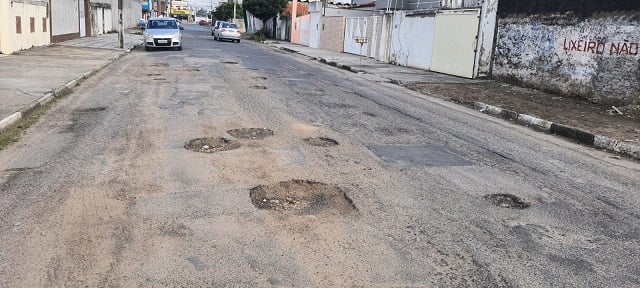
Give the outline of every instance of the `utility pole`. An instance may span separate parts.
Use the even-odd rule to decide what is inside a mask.
[[[233,18],[232,23],[235,23],[236,17],[236,0],[233,0]]]
[[[124,38],[123,11],[123,0],[118,0],[119,21],[119,31],[118,35],[119,43],[118,47],[122,49],[123,47],[124,49]]]

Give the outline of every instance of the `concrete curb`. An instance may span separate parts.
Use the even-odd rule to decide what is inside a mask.
[[[85,73],[81,76],[72,80],[57,88],[56,88],[26,105],[18,111],[5,118],[0,121],[0,132],[4,131],[15,124],[35,110],[37,108],[43,106],[51,101],[55,98],[69,91],[86,79],[100,71],[118,60],[123,56],[127,54],[140,45],[138,44],[129,49],[123,50],[123,53],[119,54],[98,67]]]
[[[562,136],[576,141],[582,144],[608,150],[608,151],[618,153],[640,160],[640,146],[612,139],[605,136],[594,134],[588,131],[553,122],[547,121],[542,119],[493,106],[480,102],[474,102],[474,107],[481,112],[501,118],[510,121],[514,121],[523,126],[532,127],[544,131]]]

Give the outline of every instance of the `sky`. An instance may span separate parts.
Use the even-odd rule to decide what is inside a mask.
[[[187,1],[196,11],[200,8],[202,8],[206,10],[210,10],[212,8],[211,7],[212,2],[214,7],[215,7],[219,5],[219,3],[225,2],[225,0],[187,0]]]

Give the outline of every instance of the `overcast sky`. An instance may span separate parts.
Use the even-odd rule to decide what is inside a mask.
[[[188,2],[190,6],[194,7],[194,10],[201,8],[208,10],[212,9],[211,8],[212,2],[214,7],[218,6],[220,2],[221,3],[226,1],[224,0],[190,0],[186,1]],[[238,1],[239,4],[242,1]]]

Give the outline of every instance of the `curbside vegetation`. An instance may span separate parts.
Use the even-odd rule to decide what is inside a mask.
[[[60,100],[71,94],[71,89],[62,89],[57,92],[50,93],[46,96],[33,102],[20,112],[15,113],[14,119],[11,119],[11,123],[7,124],[3,129],[0,129],[0,150],[3,150],[10,145],[19,141],[26,130],[36,123],[42,116],[46,114],[48,110],[56,104]]]

